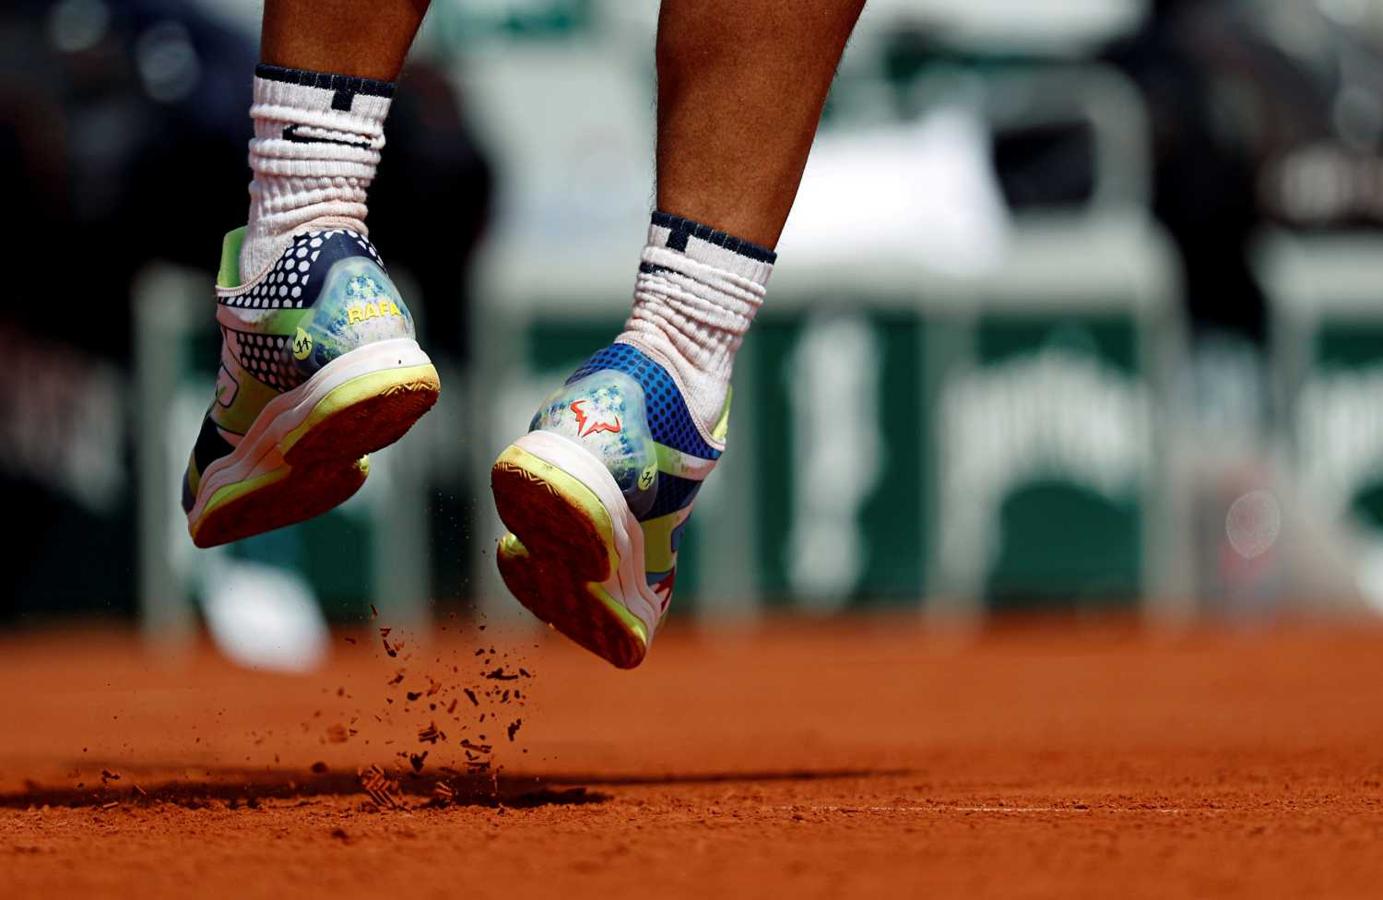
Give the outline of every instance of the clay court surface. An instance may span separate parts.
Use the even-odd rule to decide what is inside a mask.
[[[425,647],[395,633],[392,658],[373,631],[342,637],[329,669],[305,678],[238,671],[206,651],[163,660],[140,650],[132,638],[94,632],[11,634],[0,646],[0,896],[405,897],[674,897],[882,895],[1022,896],[1378,896],[1383,889],[1383,630],[1372,628],[1221,629],[1169,634],[1116,625],[1007,626],[968,636],[929,630],[912,620],[890,619],[836,626],[776,626],[722,633],[673,628],[640,671],[619,673],[556,641],[512,638],[457,625]],[[433,723],[446,737],[419,743]],[[406,757],[428,749],[419,773]]]

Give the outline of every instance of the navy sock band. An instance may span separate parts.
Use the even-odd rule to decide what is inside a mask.
[[[764,247],[683,217],[661,211],[653,211],[652,224],[659,227],[668,228],[671,233],[665,245],[674,250],[685,251],[688,237],[694,237],[755,261],[772,264],[776,261],[776,253]]]
[[[341,111],[350,111],[355,97],[359,95],[392,98],[397,87],[393,83],[352,76],[280,67],[260,63],[254,72],[257,78],[331,91],[334,93],[332,108]]]

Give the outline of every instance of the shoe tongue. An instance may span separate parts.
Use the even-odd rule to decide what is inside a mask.
[[[247,229],[243,226],[227,233],[223,241],[222,254],[217,277],[217,286],[224,288],[230,288],[239,287],[241,283],[240,266],[240,254]]]

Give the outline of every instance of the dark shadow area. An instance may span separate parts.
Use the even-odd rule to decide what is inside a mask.
[[[232,809],[255,808],[264,800],[308,800],[318,797],[358,795],[362,803],[405,808],[461,806],[525,808],[601,803],[611,798],[580,786],[552,787],[541,777],[473,774],[443,768],[434,773],[388,772],[390,802],[376,802],[381,795],[367,790],[369,771],[309,771],[233,769],[204,770],[204,775],[170,779],[161,774],[157,780],[142,781],[139,769],[123,768],[119,777],[92,785],[54,786],[30,783],[21,791],[0,793],[0,808],[23,809],[41,806],[80,807],[103,807],[113,803],[143,805],[166,803],[194,809],[220,804]]]
[[[362,802],[385,806],[366,787],[371,771],[223,768],[198,770],[203,774],[171,779],[165,774],[179,766],[123,766],[117,774],[108,766],[103,771],[118,776],[100,780],[94,785],[53,786],[29,781],[23,790],[0,793],[0,808],[25,809],[32,807],[104,807],[114,804],[148,805],[166,803],[193,809],[217,805],[233,809],[258,807],[265,800],[309,800],[316,797],[358,795]],[[431,772],[384,772],[390,783],[388,793],[400,808],[447,807],[530,808],[604,803],[612,797],[589,787],[721,784],[833,780],[911,775],[907,769],[841,769],[652,774],[648,775],[582,774],[552,776],[466,773],[443,767]],[[150,773],[147,782],[140,773]]]

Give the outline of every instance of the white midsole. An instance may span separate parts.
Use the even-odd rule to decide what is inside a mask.
[[[370,344],[348,352],[330,362],[300,386],[284,393],[265,406],[248,432],[231,453],[211,463],[200,480],[195,503],[188,515],[189,522],[195,522],[202,515],[206,503],[223,486],[240,482],[273,470],[285,464],[277,445],[291,432],[303,423],[318,403],[332,391],[355,378],[381,371],[430,364],[430,359],[413,338],[398,338]]]
[[[645,624],[650,644],[658,626],[661,604],[647,581],[644,569],[644,538],[642,528],[630,509],[616,481],[599,458],[570,438],[553,432],[533,431],[518,439],[515,446],[566,472],[593,492],[603,505],[612,523],[619,566],[602,587]]]

